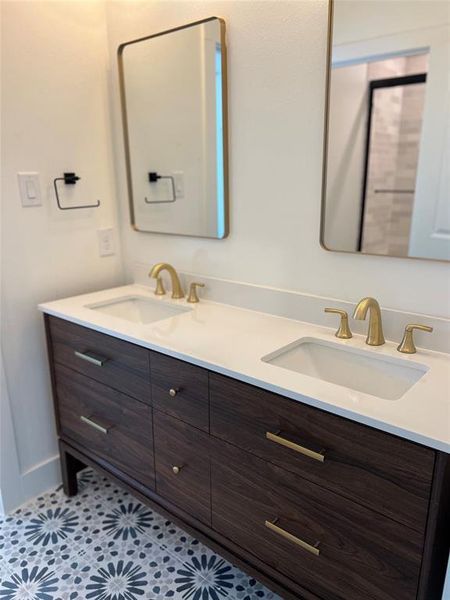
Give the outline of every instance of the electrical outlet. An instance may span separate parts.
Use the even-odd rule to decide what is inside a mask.
[[[175,191],[176,198],[183,198],[184,196],[184,172],[180,171],[175,171],[177,172],[173,172]]]
[[[99,256],[109,256],[115,254],[114,241],[114,235],[113,228],[107,228],[103,229],[99,229],[97,232],[98,236],[99,250]]]

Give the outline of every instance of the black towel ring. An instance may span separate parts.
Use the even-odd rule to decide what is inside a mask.
[[[144,199],[145,203],[150,204],[157,204],[172,203],[176,201],[176,191],[174,177],[169,175],[163,176],[165,175],[160,175],[156,172],[148,172],[148,179],[150,183],[154,183],[161,179],[170,179],[171,183],[172,194],[172,198],[167,200],[149,200],[145,196]]]
[[[60,201],[57,182],[62,181],[67,185],[75,185],[78,180],[81,178],[73,172],[65,172],[62,177],[55,178],[53,181],[56,198],[58,208],[61,210],[72,210],[92,208],[96,208],[100,206],[100,201],[98,200],[96,204],[63,207]]]

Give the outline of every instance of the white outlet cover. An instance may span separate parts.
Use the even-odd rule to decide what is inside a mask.
[[[106,228],[97,230],[99,249],[99,256],[109,256],[115,254],[114,239],[114,233],[113,228]]]

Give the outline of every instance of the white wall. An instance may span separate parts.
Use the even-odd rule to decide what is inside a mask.
[[[365,295],[375,295],[383,306],[443,316],[450,316],[449,293],[450,265],[444,263],[330,253],[319,247],[323,117],[325,86],[327,4],[325,0],[305,1],[217,2],[111,1],[107,3],[108,30],[112,64],[113,94],[117,155],[118,190],[122,216],[122,238],[128,279],[133,279],[134,264],[167,260],[183,271],[314,293],[354,301]],[[115,51],[120,42],[213,15],[224,17],[228,25],[231,231],[228,238],[220,241],[173,237],[133,232],[129,224],[118,103]]]
[[[334,30],[333,44],[341,44],[395,34],[400,31],[412,31],[440,25],[449,22],[450,12],[448,0],[391,0],[364,1],[358,0],[337,0],[335,4],[334,13],[340,28]]]
[[[12,438],[17,442],[17,467],[16,476],[2,467],[0,484],[5,510],[57,483],[59,479],[56,442],[42,316],[36,309],[38,302],[115,285],[122,281],[122,267],[118,255],[99,258],[96,228],[110,226],[117,228],[107,103],[107,55],[104,4],[98,1],[78,2],[60,0],[56,2],[5,1],[1,3],[2,21],[2,104],[1,110],[2,178],[2,345],[6,378],[1,409],[2,426],[6,428],[11,414],[11,426],[2,433],[2,464],[14,462],[14,450],[9,443]],[[98,210],[59,212],[57,208],[50,182],[65,170],[76,170],[82,179],[73,191],[78,193],[74,199],[86,203],[98,198],[103,202]],[[17,183],[17,171],[39,171],[43,200],[42,207],[21,208]]]

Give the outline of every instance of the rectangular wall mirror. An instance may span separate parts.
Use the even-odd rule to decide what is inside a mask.
[[[126,161],[131,223],[136,230],[142,231],[214,238],[224,238],[228,233],[227,130],[225,22],[221,19],[213,17],[205,20],[122,44],[118,51]]]
[[[450,33],[448,3],[437,0],[425,2],[334,0],[332,4],[331,36],[321,232],[321,243],[328,250],[391,256],[450,260],[450,197],[449,193],[450,131]]]

